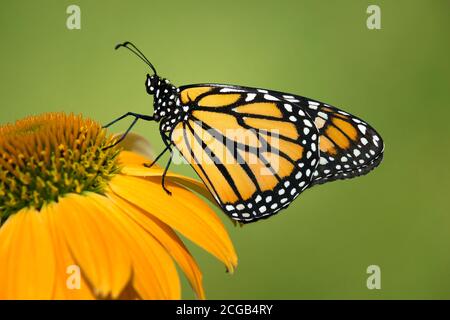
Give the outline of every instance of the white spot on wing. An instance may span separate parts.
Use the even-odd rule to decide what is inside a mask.
[[[328,115],[326,113],[322,112],[318,112],[318,116],[319,116],[324,119],[328,119]]]
[[[250,94],[247,94],[247,96],[245,100],[246,102],[251,101],[256,97],[256,94],[252,93],[248,93]]]
[[[266,100],[273,101],[279,101],[279,99],[271,95],[267,94],[265,94],[264,97]]]
[[[363,136],[360,140],[363,145],[367,145],[368,144],[368,140],[364,137]]]
[[[312,123],[307,119],[304,119],[303,121],[306,126],[311,127],[312,127]]]
[[[367,130],[366,126],[362,125],[363,124],[358,124],[358,128],[364,135],[366,132],[366,128]]]
[[[244,92],[244,90],[237,89],[233,88],[223,88],[219,91],[222,92]]]

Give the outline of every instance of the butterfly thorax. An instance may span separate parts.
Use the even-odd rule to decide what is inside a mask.
[[[161,122],[161,130],[165,132],[171,131],[176,125],[178,123],[184,119],[186,115],[186,110],[183,109],[180,103],[179,94],[180,90],[167,79],[161,78],[155,75],[151,76],[148,74],[146,82],[146,88],[148,93],[154,96],[154,118],[157,122]]]

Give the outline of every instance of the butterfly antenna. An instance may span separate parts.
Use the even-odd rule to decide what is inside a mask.
[[[121,47],[123,47],[129,50],[133,53],[148,65],[153,71],[156,76],[157,74],[155,67],[153,65],[139,49],[132,43],[128,41],[125,42],[117,45],[115,47],[116,50],[120,48]]]

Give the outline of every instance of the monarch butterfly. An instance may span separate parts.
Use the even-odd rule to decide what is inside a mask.
[[[246,223],[269,217],[287,206],[304,190],[317,184],[364,175],[379,165],[383,157],[384,144],[379,134],[368,124],[355,116],[319,101],[292,94],[269,90],[232,85],[207,83],[182,86],[177,88],[166,79],[159,77],[154,66],[136,46],[129,42],[115,46],[127,48],[147,64],[154,74],[147,74],[145,85],[147,93],[154,96],[154,115],[146,115],[129,112],[109,123],[107,127],[128,116],[133,116],[134,120],[126,131],[114,144],[121,142],[139,119],[159,122],[159,131],[166,148],[148,166],[152,166],[167,150],[171,154],[162,178],[162,188],[170,194],[164,183],[165,175],[172,159],[174,148],[178,150],[194,169],[213,195],[225,213],[235,220]],[[254,139],[239,140],[243,133]],[[235,161],[224,161],[227,157]]]

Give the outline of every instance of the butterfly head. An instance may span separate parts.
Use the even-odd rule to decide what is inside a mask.
[[[155,68],[151,62],[147,58],[135,45],[128,41],[118,45],[114,48],[117,49],[122,47],[129,50],[149,66],[153,73],[152,75],[148,74],[145,83],[147,93],[154,96],[154,117],[156,122],[165,117],[171,120],[174,118],[178,119],[178,113],[175,107],[177,100],[179,89],[172,85],[169,80],[159,77]]]
[[[154,110],[154,115],[156,121],[164,117],[170,117],[171,114],[175,112],[179,89],[170,83],[168,79],[161,78],[156,75],[149,75],[148,73],[145,84],[147,93],[153,96],[154,104],[153,102]]]
[[[145,84],[146,89],[147,93],[151,95],[155,95],[157,90],[159,89],[160,79],[157,75],[151,75],[147,74],[147,78]]]
[[[171,130],[184,116],[184,111],[180,108],[178,99],[180,90],[178,88],[171,84],[169,80],[164,78],[159,77],[155,68],[151,62],[147,58],[135,45],[128,41],[118,45],[114,48],[118,49],[122,47],[127,49],[134,54],[146,64],[148,65],[153,72],[152,76],[148,73],[145,82],[146,90],[148,94],[153,96],[154,100],[153,107],[154,105],[154,112],[153,116],[156,121],[161,121],[161,129],[165,131]]]

